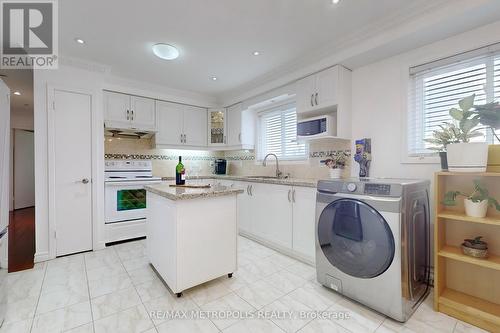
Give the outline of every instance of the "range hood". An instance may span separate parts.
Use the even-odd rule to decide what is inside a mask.
[[[107,129],[106,127],[105,132],[105,136],[117,138],[141,139],[148,139],[152,137],[156,132],[152,131],[145,131],[126,129]]]

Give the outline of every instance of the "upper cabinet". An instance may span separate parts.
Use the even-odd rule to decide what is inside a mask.
[[[124,94],[107,91],[104,91],[104,113],[105,125],[107,128],[120,129],[128,129],[142,131],[156,131],[156,120],[155,101],[152,99]]]
[[[208,109],[208,142],[209,146],[225,146],[227,142],[227,128],[226,109]]]
[[[156,101],[156,107],[158,118],[158,132],[155,137],[155,145],[161,147],[191,147],[202,148],[207,146],[207,109],[174,103],[161,101]]]
[[[351,135],[351,104],[352,86],[351,71],[342,66],[338,65],[302,79],[297,82],[297,112],[298,120],[309,118],[321,115],[331,114],[336,120],[336,133],[339,138],[350,139]]]
[[[227,143],[228,149],[253,149],[255,145],[255,120],[252,111],[247,110],[243,110],[241,102],[226,109],[227,125]]]

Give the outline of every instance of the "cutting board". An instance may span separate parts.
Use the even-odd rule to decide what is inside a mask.
[[[178,185],[172,184],[168,186],[173,187],[186,188],[201,189],[211,188],[211,186],[210,184],[202,185]]]

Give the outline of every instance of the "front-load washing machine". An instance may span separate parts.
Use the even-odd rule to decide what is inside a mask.
[[[317,279],[321,284],[388,316],[402,322],[407,320],[429,293],[430,257],[429,181],[393,179],[347,179],[318,181],[316,217],[316,261]]]

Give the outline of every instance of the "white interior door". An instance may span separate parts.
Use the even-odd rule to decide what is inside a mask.
[[[34,133],[30,131],[15,129],[14,134],[14,209],[20,209],[28,207],[33,207],[35,204],[35,190],[34,167]]]
[[[53,153],[49,170],[52,174],[51,205],[56,235],[56,256],[60,256],[83,251],[92,250],[92,188],[91,184],[92,166],[92,104],[91,95],[69,91],[54,89],[54,106],[51,131],[49,135],[52,139],[51,146]]]

